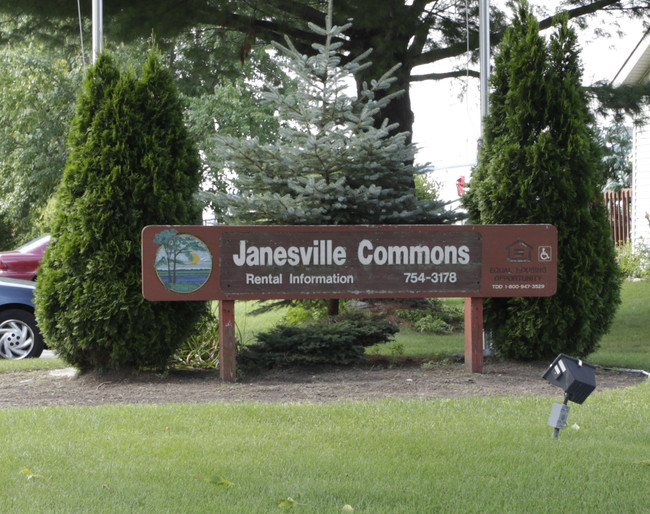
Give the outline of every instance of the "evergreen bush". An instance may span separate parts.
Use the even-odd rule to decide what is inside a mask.
[[[390,341],[398,330],[396,326],[381,318],[349,313],[333,321],[328,319],[302,326],[286,325],[279,325],[269,331],[257,334],[258,343],[248,346],[238,357],[239,366],[246,371],[295,366],[324,365],[348,365],[363,361],[365,354],[364,348]]]
[[[380,113],[400,92],[385,94],[395,81],[395,67],[369,83],[363,84],[356,98],[349,94],[350,81],[369,67],[369,50],[352,60],[343,52],[341,40],[351,25],[337,26],[332,24],[332,6],[330,1],[325,28],[309,23],[309,29],[323,38],[322,44],[313,44],[314,55],[304,55],[287,39],[286,45],[275,44],[288,75],[297,77],[296,90],[288,92],[269,84],[263,95],[264,106],[277,113],[280,125],[276,141],[263,143],[257,138],[217,137],[218,154],[226,156],[224,166],[233,176],[231,194],[219,196],[208,195],[209,199],[226,207],[236,222],[251,224],[294,224],[332,225],[355,224],[441,223],[456,220],[457,214],[446,210],[443,202],[430,193],[421,199],[417,199],[414,178],[417,168],[413,165],[415,149],[407,132],[394,133],[397,126],[376,120]]]
[[[504,356],[523,360],[548,359],[562,352],[582,357],[595,350],[601,337],[609,328],[620,300],[620,278],[601,191],[605,180],[603,163],[581,77],[575,33],[567,27],[567,18],[562,19],[549,44],[539,35],[539,27],[526,2],[520,2],[512,27],[507,32],[496,57],[489,114],[485,121],[484,143],[465,200],[471,223],[488,224],[549,223],[558,229],[558,259],[557,294],[548,298],[493,298],[485,301],[485,328],[492,332],[494,348]]]
[[[201,210],[194,198],[200,180],[198,156],[186,132],[180,103],[170,74],[162,68],[158,55],[150,52],[140,78],[118,71],[109,55],[102,55],[95,66],[89,70],[79,97],[69,137],[70,152],[55,204],[52,242],[40,267],[36,301],[38,322],[47,342],[67,362],[83,370],[120,370],[164,367],[204,311],[204,302],[148,302],[141,294],[140,234],[144,226],[151,224],[192,224],[200,221]]]

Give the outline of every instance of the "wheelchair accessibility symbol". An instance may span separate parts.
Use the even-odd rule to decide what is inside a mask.
[[[538,249],[538,260],[541,262],[548,262],[552,260],[552,247],[550,246],[540,246]]]

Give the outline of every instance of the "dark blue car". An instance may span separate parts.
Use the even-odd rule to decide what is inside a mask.
[[[20,359],[40,356],[44,349],[44,341],[35,321],[33,299],[34,295],[35,283],[30,281],[0,278],[0,358],[11,359]]]

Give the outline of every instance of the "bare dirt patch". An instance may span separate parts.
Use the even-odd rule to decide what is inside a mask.
[[[418,361],[405,361],[394,367],[386,367],[386,363],[376,362],[351,368],[293,369],[269,372],[243,379],[231,384],[221,382],[217,371],[211,370],[173,370],[164,374],[144,373],[134,376],[101,375],[89,374],[78,376],[71,370],[46,370],[0,374],[0,408],[47,406],[126,404],[195,403],[252,401],[265,402],[326,402],[344,400],[371,400],[389,398],[455,398],[473,396],[525,395],[529,394],[561,397],[561,391],[541,378],[549,363],[518,363],[487,361],[482,374],[470,374],[465,371],[462,363],[444,363],[424,366]],[[599,369],[596,372],[597,391],[636,385],[647,379],[643,374]]]

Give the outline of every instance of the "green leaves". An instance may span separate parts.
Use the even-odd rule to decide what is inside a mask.
[[[22,32],[28,22],[22,18],[10,19],[2,17],[3,34],[11,37],[11,44],[0,44],[0,74],[2,81],[0,88],[0,161],[2,169],[0,176],[0,212],[18,233],[37,231],[34,226],[61,178],[67,152],[65,141],[68,124],[74,113],[74,97],[81,81],[80,62],[59,46],[53,49],[49,48],[33,34],[24,35],[22,39],[14,34]]]

